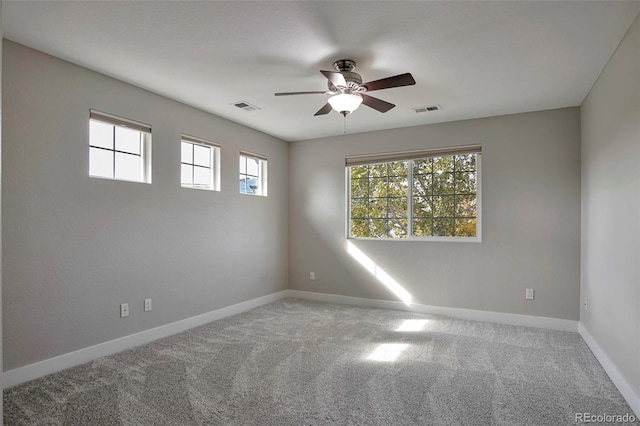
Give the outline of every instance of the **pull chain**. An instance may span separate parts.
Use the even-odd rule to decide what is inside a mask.
[[[346,113],[344,116],[343,132],[345,135],[346,133]]]

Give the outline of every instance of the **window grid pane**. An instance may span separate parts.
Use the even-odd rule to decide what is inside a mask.
[[[115,154],[114,177],[118,179],[136,181],[142,181],[142,160],[140,155],[135,155],[116,151]]]
[[[194,165],[210,168],[211,166],[211,148],[199,145],[194,145],[194,151],[193,155],[194,161]]]
[[[351,193],[350,206],[351,221],[350,226],[350,237],[391,238],[407,238],[408,186],[408,165],[406,161],[355,166],[350,167],[350,189]]]
[[[90,146],[95,147],[99,147],[108,149],[113,150],[113,142],[114,144],[113,136],[114,126],[94,120],[90,120]]]
[[[207,167],[194,166],[193,175],[193,183],[194,187],[201,188],[210,188],[211,174],[211,169]]]
[[[193,166],[188,164],[181,164],[181,186],[186,187],[192,187],[193,185]]]
[[[130,154],[141,155],[141,133],[137,131],[125,128],[115,127],[115,151],[125,152]]]
[[[110,178],[113,178],[114,170],[114,151],[91,146],[90,149],[90,172],[91,176]]]
[[[184,163],[189,164],[193,164],[193,144],[186,142],[182,141],[181,144],[181,162]]]

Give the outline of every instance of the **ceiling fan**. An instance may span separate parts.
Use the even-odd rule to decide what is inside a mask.
[[[317,116],[327,114],[333,109],[344,116],[354,111],[361,103],[380,112],[385,113],[396,106],[393,104],[368,95],[365,92],[412,85],[417,84],[410,73],[402,74],[369,82],[363,83],[360,75],[354,72],[356,65],[355,61],[347,59],[337,60],[333,65],[336,71],[320,71],[328,80],[328,91],[317,91],[295,92],[275,93],[276,96],[315,94],[333,95],[324,106],[313,115]]]

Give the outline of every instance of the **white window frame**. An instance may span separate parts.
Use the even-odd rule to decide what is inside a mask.
[[[256,196],[267,196],[267,167],[268,161],[267,157],[257,154],[246,151],[240,151],[239,156],[239,160],[243,157],[249,159],[258,160],[258,174],[257,178],[260,183],[260,190],[258,193],[238,192],[241,194]],[[250,176],[255,176],[247,173],[240,173],[240,169],[238,174],[243,175],[247,178]]]
[[[346,209],[345,231],[347,239],[362,240],[389,241],[425,241],[448,242],[482,242],[482,190],[481,167],[482,150],[480,145],[469,145],[465,146],[441,148],[423,150],[353,156],[345,157],[345,177]],[[413,166],[409,165],[407,171],[408,188],[407,193],[407,237],[401,238],[352,237],[351,235],[351,186],[350,167],[360,165],[413,160],[435,157],[469,154],[476,153],[476,236],[472,237],[452,236],[413,236]]]
[[[207,140],[182,133],[180,141],[180,154],[181,174],[182,172],[182,165],[191,165],[195,172],[195,167],[205,167],[194,164],[194,158],[191,163],[186,163],[182,161],[182,142],[197,146],[202,146],[210,149],[210,165],[209,169],[211,169],[209,186],[208,188],[191,185],[183,185],[181,178],[180,180],[180,184],[182,188],[194,189],[210,191],[220,191],[220,145]]]
[[[152,130],[150,125],[128,119],[107,113],[91,109],[89,117],[89,129],[88,172],[89,176],[93,178],[150,184],[152,180],[151,165],[151,142]],[[116,127],[124,128],[137,131],[141,133],[140,159],[142,168],[140,172],[140,180],[125,179],[116,176],[116,153],[120,153],[130,155],[138,155],[127,152],[116,150]],[[113,153],[113,173],[111,177],[100,175],[91,174],[91,149],[99,149]],[[100,122],[114,127],[113,134],[113,144],[112,148],[107,148],[92,144],[90,125],[91,121]]]

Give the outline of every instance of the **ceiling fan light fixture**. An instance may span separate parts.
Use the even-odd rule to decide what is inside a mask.
[[[334,110],[340,113],[345,116],[356,110],[362,102],[363,100],[361,96],[350,94],[343,94],[345,93],[333,96],[327,100],[328,102]]]

